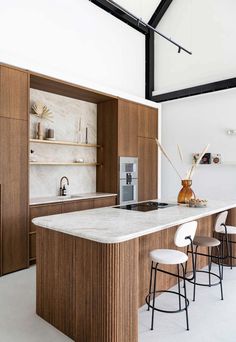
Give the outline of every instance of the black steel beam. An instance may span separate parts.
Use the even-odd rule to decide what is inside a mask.
[[[155,40],[154,37],[154,33],[149,32],[146,36],[146,76],[145,93],[146,99],[153,100],[152,97],[152,93],[154,90],[154,55],[155,57],[154,44]],[[154,27],[156,27],[162,18],[169,7],[173,0],[161,0],[160,4],[159,4],[148,23],[150,25]]]
[[[220,81],[209,83],[193,87],[183,89],[158,95],[152,96],[151,100],[157,102],[161,102],[173,100],[202,94],[219,91],[236,87],[236,78],[229,78],[231,79],[227,79]]]
[[[90,0],[91,2],[95,4],[101,8],[114,16],[127,24],[138,31],[143,34],[147,34],[148,33],[148,29],[143,25],[139,22],[125,13],[124,12],[105,0]]]
[[[154,28],[157,27],[158,24],[164,15],[168,8],[172,2],[174,0],[162,0],[153,14],[151,18],[148,23],[150,25],[154,27]]]
[[[146,39],[145,44],[146,44],[145,59],[145,64],[146,62],[145,69],[145,95],[146,99],[151,99],[152,97],[152,93],[154,89],[154,33],[155,32],[151,31],[146,35]]]

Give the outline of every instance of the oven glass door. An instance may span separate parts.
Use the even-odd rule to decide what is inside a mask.
[[[126,181],[127,180],[121,180],[120,183],[120,203],[122,204],[127,203],[133,203],[137,201],[137,184],[136,180],[133,180],[131,184],[127,184]]]

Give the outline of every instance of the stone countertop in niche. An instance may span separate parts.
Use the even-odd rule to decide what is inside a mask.
[[[66,196],[53,196],[43,197],[31,198],[30,201],[30,205],[36,205],[53,203],[58,202],[73,201],[78,200],[93,199],[100,198],[117,196],[117,194],[109,193],[105,193],[95,192],[93,193],[73,194]]]

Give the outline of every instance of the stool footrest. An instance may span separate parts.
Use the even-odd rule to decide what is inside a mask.
[[[150,304],[151,300],[152,295],[153,297],[153,291],[152,293],[147,295],[145,301],[146,299],[146,305],[147,303],[148,307],[160,312],[167,313],[176,313],[181,312],[186,310],[189,305],[189,301],[183,294],[179,294],[179,293],[175,291],[165,290],[158,290],[160,291],[156,291],[155,294],[160,293],[170,293],[181,297],[185,300],[187,304],[183,306],[183,308],[175,310],[168,310],[160,309],[156,307],[154,307],[154,309],[152,304]]]
[[[203,286],[207,287],[216,286],[220,284],[220,279],[221,279],[219,275],[215,274],[215,273],[204,270],[196,270],[196,273],[206,273],[208,275],[215,277],[219,279],[219,281],[214,283],[209,284],[208,282],[208,284],[200,283],[196,282],[195,284],[199,286]],[[188,277],[186,277],[186,281],[191,282],[189,283],[194,284],[194,279],[188,279]],[[190,273],[192,273],[192,271],[187,272]]]

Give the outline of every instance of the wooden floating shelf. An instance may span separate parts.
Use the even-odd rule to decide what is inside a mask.
[[[101,164],[97,163],[84,163],[62,162],[30,162],[30,165],[46,165],[50,166],[50,165],[54,166],[58,165],[65,166],[98,166]]]
[[[102,146],[95,144],[90,144],[80,143],[65,141],[47,140],[34,139],[30,139],[30,142],[33,143],[40,143],[49,144],[66,145],[70,146],[85,147],[90,147],[99,148]]]

